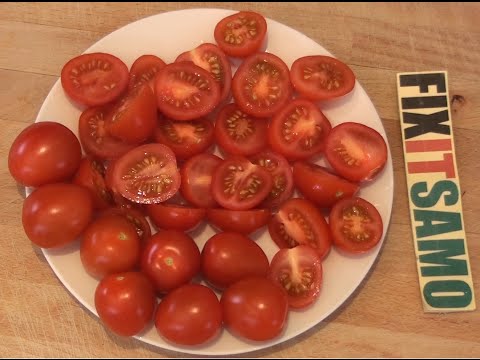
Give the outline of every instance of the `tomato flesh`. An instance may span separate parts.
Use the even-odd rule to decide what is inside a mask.
[[[72,183],[88,188],[92,197],[95,209],[104,209],[110,207],[113,203],[113,198],[105,183],[105,170],[102,164],[93,158],[87,157],[81,160],[79,168],[72,181]]]
[[[158,57],[154,55],[143,55],[135,60],[130,69],[129,89],[147,84],[151,87],[152,91],[154,90],[154,81],[155,77],[159,70],[167,64],[163,60]]]

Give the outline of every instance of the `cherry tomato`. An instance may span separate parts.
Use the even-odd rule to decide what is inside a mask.
[[[133,336],[138,334],[146,328],[154,317],[156,302],[156,297],[153,286],[144,274],[137,272],[127,272],[108,275],[103,278],[97,286],[94,297],[95,307],[99,317],[104,324],[112,331],[121,336]]]
[[[166,116],[175,120],[190,120],[202,117],[210,113],[217,105],[220,99],[220,86],[209,72],[191,62],[179,62],[166,65],[159,71],[155,80],[155,93],[157,97],[157,105],[160,111]]]
[[[126,89],[128,85],[129,75],[127,66],[118,58],[110,54],[104,53],[92,53],[80,55],[72,59],[65,64],[61,72],[61,80],[62,86],[66,94],[74,101],[78,103],[89,107],[103,105],[108,103],[119,97]]]
[[[92,197],[95,209],[105,209],[113,205],[112,195],[106,185],[104,177],[105,175],[105,170],[102,164],[96,160],[90,157],[86,157],[81,160],[79,168],[72,181],[75,184],[88,188]]]
[[[298,161],[293,166],[293,179],[296,187],[303,195],[307,199],[313,202],[320,207],[325,208],[331,208],[335,202],[341,199],[351,197],[357,193],[360,187],[357,183],[351,182],[333,173],[326,168],[315,164]]]
[[[203,152],[212,146],[214,139],[214,128],[211,122],[206,119],[199,119],[188,121],[174,121],[167,119],[163,119],[157,126],[154,133],[155,142],[168,146],[174,153],[178,160],[184,160]]]
[[[153,92],[154,89],[154,81],[155,77],[159,70],[167,64],[163,60],[158,57],[154,55],[143,55],[135,60],[130,69],[129,90],[137,86],[141,86],[148,83]]]
[[[174,154],[168,147],[160,144],[145,144],[137,147],[125,154],[116,161],[114,166],[112,175],[113,181],[113,186],[121,195],[134,202],[148,204],[162,202],[172,197],[178,190],[180,186],[180,176]]]
[[[49,183],[60,182],[68,180],[74,175],[79,166],[82,154],[80,144],[78,140],[72,131],[63,125],[55,122],[38,122],[30,125],[21,132],[15,139],[10,148],[8,158],[8,165],[10,173],[15,180],[26,186],[37,187]]]
[[[327,255],[331,247],[332,240],[330,230],[328,225],[319,209],[311,202],[307,200],[299,198],[292,198],[283,203],[278,212],[271,219],[268,225],[270,235],[274,242],[281,248],[291,248],[303,244],[308,245],[315,249],[322,259]]]
[[[160,303],[157,309],[155,317],[155,326],[159,334],[166,339],[176,344],[185,345],[197,345],[205,343],[213,339],[220,333],[222,324],[222,310],[218,298],[212,290],[205,286],[197,284],[186,284],[172,291],[165,296]]]
[[[265,18],[260,14],[249,11],[242,11],[223,18],[216,26],[214,32],[215,39],[218,45],[227,55],[235,57],[246,57],[254,53],[260,49],[266,36],[267,28],[267,24]]]
[[[218,205],[213,197],[211,190],[212,175],[217,167],[222,163],[222,159],[212,154],[205,153],[196,155],[185,162],[181,169],[181,184],[180,191],[182,195],[187,201],[196,206],[202,208],[212,208]]]
[[[215,138],[218,145],[227,153],[233,155],[241,155],[248,156],[256,154],[267,146],[267,134],[268,122],[264,119],[255,118],[241,111],[236,104],[232,103],[223,107],[217,116],[215,124]]]
[[[157,111],[155,95],[149,86],[142,86],[133,88],[115,103],[110,112],[107,122],[107,130],[109,134],[127,143],[134,144],[139,144],[147,140],[152,137],[155,128],[157,124]]]
[[[287,66],[280,58],[273,54],[269,53],[257,53],[244,60],[237,70],[233,78],[232,85],[232,92],[236,103],[243,112],[256,117],[270,117],[277,113],[287,102],[290,98],[292,91],[289,76],[289,71]]]
[[[267,150],[257,154],[249,158],[251,162],[264,168],[271,173],[273,183],[272,190],[265,200],[262,202],[261,206],[267,208],[273,208],[277,207],[290,198],[293,192],[294,185],[293,181],[292,170],[287,160],[281,155],[272,151]]]
[[[269,270],[269,262],[267,257],[261,247],[252,240],[244,235],[238,233],[228,232],[223,232],[212,236],[205,244],[201,254],[201,271],[207,281],[216,288],[222,290],[236,282],[244,278],[251,276],[260,276],[267,277]]]
[[[223,231],[235,232],[247,235],[259,229],[267,224],[270,217],[270,211],[263,209],[257,209],[238,211],[240,210],[212,209],[207,209],[206,215],[209,222]]]
[[[190,282],[193,278],[200,270],[201,261],[199,248],[190,236],[182,232],[169,230],[160,231],[151,237],[143,251],[141,261],[141,266],[142,272],[148,276],[155,286],[156,290],[160,293],[166,293],[180,286]]]
[[[146,205],[146,209],[149,217],[158,228],[168,230],[188,231],[196,228],[205,217],[205,209],[195,208],[173,204],[160,203],[158,204],[154,204]]]
[[[92,222],[85,230],[82,237],[80,249],[80,257],[84,268],[91,276],[100,279],[109,274],[131,271],[138,265],[140,256],[140,239],[134,226],[122,215],[111,214],[102,216]]]
[[[307,159],[324,151],[326,139],[331,130],[331,125],[329,121],[316,105],[312,102],[302,99],[297,99],[290,102],[277,113],[273,118],[269,126],[268,137],[269,144],[274,151],[279,153],[290,160]]]
[[[285,289],[288,295],[288,300],[290,308],[298,309],[305,308],[313,303],[319,296],[322,284],[323,275],[322,260],[316,251],[312,248],[306,245],[300,245],[290,249],[280,249],[274,256],[270,265],[270,278]]]
[[[326,144],[325,156],[330,164],[337,173],[347,179],[355,182],[372,180],[383,168],[387,159],[387,146],[383,137],[374,129],[359,123],[347,122],[334,127],[327,139]]]
[[[355,82],[355,75],[349,67],[338,59],[328,56],[315,55],[313,56],[308,56],[297,59],[292,65],[290,73],[291,81],[295,89],[303,96],[313,101],[325,100],[340,97],[350,92],[354,88]]]
[[[22,221],[25,232],[29,239],[38,246],[44,248],[51,248],[64,246],[76,240],[90,222],[93,214],[93,202],[88,189],[74,184],[55,183],[44,185],[36,189],[24,200],[22,212]]]
[[[346,252],[355,254],[367,252],[376,246],[381,239],[383,232],[383,221],[378,211],[375,206],[366,200],[358,197],[354,197],[341,200],[334,205],[329,216],[329,222],[334,246]]]
[[[232,210],[247,210],[256,206],[262,202],[270,192],[272,187],[272,179],[270,174],[266,170],[259,166],[253,164],[246,158],[239,156],[225,159],[216,169],[212,179],[211,190],[214,198],[222,207]]]
[[[228,287],[222,295],[221,300],[225,326],[234,334],[250,340],[263,341],[274,339],[281,334],[287,322],[288,310],[288,300],[286,292],[279,286],[270,279],[262,277],[250,277],[241,280]]]
[[[143,244],[144,246],[151,236],[151,229],[150,225],[146,219],[142,212],[137,209],[124,206],[119,206],[110,208],[102,212],[99,216],[110,215],[112,214],[124,216],[135,228],[137,234],[141,241],[142,246]]]
[[[105,106],[103,107],[94,107],[86,109],[81,115],[79,121],[79,135],[80,141],[86,153],[103,160],[107,160],[114,159],[124,154],[135,147],[134,145],[126,143],[110,135],[107,131],[107,126],[106,122],[110,112],[110,106]]]
[[[230,62],[226,56],[218,46],[210,43],[203,43],[194,49],[183,53],[178,56],[175,62],[190,61],[208,71],[220,85],[221,93],[219,102],[223,101],[228,97],[231,86],[232,74]]]

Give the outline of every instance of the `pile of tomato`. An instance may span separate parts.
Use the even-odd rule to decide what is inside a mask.
[[[384,166],[387,158],[386,142],[376,130],[358,123],[345,122],[334,128],[317,103],[347,95],[355,86],[355,76],[349,67],[335,58],[317,55],[298,58],[290,68],[276,55],[260,51],[267,32],[265,17],[253,12],[239,12],[223,19],[215,26],[214,35],[217,44],[203,44],[178,56],[175,62],[167,64],[155,55],[143,55],[129,68],[118,58],[108,53],[89,53],[72,58],[62,69],[61,82],[66,95],[84,110],[78,121],[79,140],[67,127],[55,122],[39,122],[28,127],[14,140],[9,155],[9,170],[18,182],[36,189],[24,201],[22,219],[27,238],[42,248],[60,247],[79,239],[81,261],[88,274],[99,280],[95,295],[95,306],[101,320],[115,333],[129,337],[140,333],[153,321],[160,336],[174,344],[189,345],[203,344],[215,338],[223,326],[242,338],[259,341],[272,339],[280,335],[287,322],[289,310],[303,309],[313,304],[320,294],[322,283],[322,262],[333,246],[348,253],[368,252],[380,241],[383,230],[381,217],[373,205],[357,196],[362,183],[374,179]],[[263,249],[248,235],[265,226],[279,249],[270,262]],[[200,250],[191,231],[205,220],[219,230]],[[233,76],[229,57],[241,58],[242,62]],[[311,162],[317,156],[324,156],[331,168],[322,167]],[[212,153],[217,146],[222,157]],[[296,188],[302,197],[292,197]],[[153,236],[147,217],[154,226]]]

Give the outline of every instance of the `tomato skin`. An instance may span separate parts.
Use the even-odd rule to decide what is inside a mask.
[[[134,87],[141,86],[148,84],[154,92],[154,83],[155,77],[159,70],[167,64],[163,60],[158,57],[154,55],[147,54],[141,56],[135,60],[130,69],[129,90],[133,89]]]
[[[36,189],[24,200],[22,212],[22,223],[26,234],[31,241],[38,246],[44,248],[58,248],[73,242],[83,231],[92,219],[93,209],[93,202],[89,192],[86,188],[74,184],[58,183],[44,185]]]
[[[258,277],[251,277],[240,280],[226,289],[222,295],[220,302],[223,310],[223,317],[225,326],[235,334],[246,339],[258,341],[264,341],[273,339],[281,334],[286,324],[288,313],[288,301],[286,293],[283,289],[268,278]]]
[[[106,327],[118,335],[123,336],[133,336],[138,334],[144,330],[153,318],[156,305],[156,296],[153,286],[145,275],[139,272],[126,272],[108,275],[101,280],[97,286],[94,297],[95,307],[99,317]]]
[[[131,208],[124,206],[118,206],[116,207],[112,207],[103,211],[103,212],[99,214],[99,217],[112,214],[116,215],[120,215],[124,217],[135,227],[137,235],[138,235],[141,241],[142,246],[146,244],[147,240],[149,240],[151,236],[151,228],[143,213],[139,210],[135,208]]]
[[[39,122],[30,125],[21,132],[15,139],[10,148],[8,156],[8,166],[10,173],[14,179],[23,185],[28,186],[37,187],[45,184],[65,181],[70,179],[75,173],[79,166],[82,154],[80,144],[73,132],[65,126],[59,123],[51,122]]]
[[[260,14],[250,11],[242,11],[223,18],[216,26],[214,32],[214,37],[219,47],[229,56],[244,58],[258,51],[262,45],[266,35],[267,29],[267,24],[265,18]],[[234,41],[239,39],[238,35],[242,35],[242,42]],[[239,29],[246,28],[242,31]]]
[[[207,209],[206,214],[207,220],[216,227],[226,232],[234,232],[247,235],[259,229],[267,224],[271,215],[269,210],[265,209],[256,209],[239,211],[223,209]]]
[[[104,53],[91,53],[77,56],[66,63],[62,69],[61,74],[61,84],[67,96],[75,102],[88,107],[104,105],[118,98],[126,89],[128,85],[129,74],[127,66],[118,58],[110,54]]]
[[[342,199],[333,206],[329,216],[329,225],[332,233],[333,243],[336,248],[351,254],[359,254],[367,252],[374,248],[380,242],[383,232],[383,222],[381,216],[375,206],[363,198],[356,197]]]
[[[172,291],[164,297],[158,306],[155,317],[155,326],[160,336],[176,344],[185,345],[196,345],[203,344],[215,338],[220,332],[222,324],[222,312],[219,300],[213,291],[205,286],[197,284],[186,284]]]
[[[218,205],[211,193],[211,188],[212,176],[215,170],[223,161],[223,160],[214,154],[204,153],[193,156],[185,162],[181,168],[181,183],[180,192],[185,199],[192,204],[200,208],[212,208]]]
[[[332,236],[328,225],[319,209],[311,202],[305,199],[299,198],[292,198],[283,203],[276,214],[269,220],[268,229],[272,240],[281,248],[291,248],[303,244],[309,245],[314,248],[322,259],[326,257],[330,250],[332,241]]]
[[[91,223],[85,230],[82,237],[80,249],[80,256],[84,269],[94,278],[100,279],[107,275],[115,273],[131,271],[137,266],[140,256],[140,240],[135,228],[124,216],[112,214],[102,216]]]
[[[349,180],[354,182],[369,181],[376,177],[385,166],[388,152],[386,143],[383,137],[375,129],[359,123],[350,122],[346,122],[334,127],[331,132],[326,141],[325,155],[329,163],[338,174]]]
[[[218,289],[222,290],[236,282],[246,277],[255,276],[266,277],[269,270],[269,262],[267,257],[261,247],[252,240],[244,235],[231,232],[223,232],[212,236],[205,244],[201,254],[201,261],[202,265],[201,269],[202,273],[208,282]]]
[[[292,84],[297,91],[304,97],[313,101],[328,100],[342,96],[352,91],[355,85],[355,76],[351,69],[346,64],[335,58],[329,56],[314,55],[299,58],[292,64],[290,74]]]
[[[105,170],[102,164],[90,157],[86,157],[81,160],[80,165],[72,181],[72,183],[88,188],[92,197],[95,209],[105,209],[113,205],[112,195],[106,186],[104,177],[105,175]]]
[[[290,249],[281,249],[273,256],[270,266],[269,278],[284,288],[288,295],[288,300],[290,308],[295,309],[303,309],[310,305],[316,301],[321,291],[323,276],[322,260],[316,251],[308,245],[300,245]]]
[[[172,204],[158,203],[160,204],[154,204],[146,205],[147,212],[150,218],[158,228],[167,230],[190,231],[197,227],[205,217],[205,209],[193,208],[190,207]]]
[[[257,53],[244,60],[237,70],[232,81],[232,91],[235,102],[242,111],[252,116],[266,118],[273,116],[284,106],[291,97],[292,91],[289,75],[289,70],[286,64],[276,55],[269,53]]]
[[[357,183],[351,182],[331,172],[326,168],[318,165],[299,161],[294,163],[293,168],[293,178],[296,187],[305,198],[313,202],[320,207],[325,208],[331,208],[335,203],[341,199],[351,197],[355,195],[359,191],[360,187]]]
[[[190,282],[199,271],[201,263],[200,256],[200,251],[198,247],[191,237],[182,232],[170,230],[156,232],[147,243],[143,251],[141,258],[141,271],[147,275],[154,285],[158,293],[166,293],[180,286]]]

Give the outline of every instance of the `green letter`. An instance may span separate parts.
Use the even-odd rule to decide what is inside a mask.
[[[464,241],[461,239],[451,239],[447,240],[434,240],[418,241],[418,251],[430,251],[432,252],[420,256],[420,262],[423,263],[436,264],[440,266],[421,266],[421,272],[422,276],[437,276],[460,275],[468,275],[467,260],[450,259],[453,257],[460,255],[465,255]]]
[[[425,210],[416,210],[414,212],[414,219],[423,223],[423,224],[416,227],[416,232],[417,238],[421,238],[461,230],[462,228],[460,213],[452,212],[433,211]]]
[[[428,193],[427,182],[419,182],[414,184],[411,188],[411,197],[412,201],[416,207],[423,208],[428,208],[432,207],[436,205],[443,193],[448,193],[444,195],[445,206],[450,206],[456,204],[458,200],[459,194],[458,188],[456,184],[449,180],[442,180],[435,183],[430,192],[430,193],[424,196],[420,196],[421,193]]]
[[[426,284],[423,290],[424,297],[429,305],[435,308],[463,308],[469,305],[472,300],[472,291],[469,285],[463,281],[457,280],[447,280],[443,281],[432,281]]]

